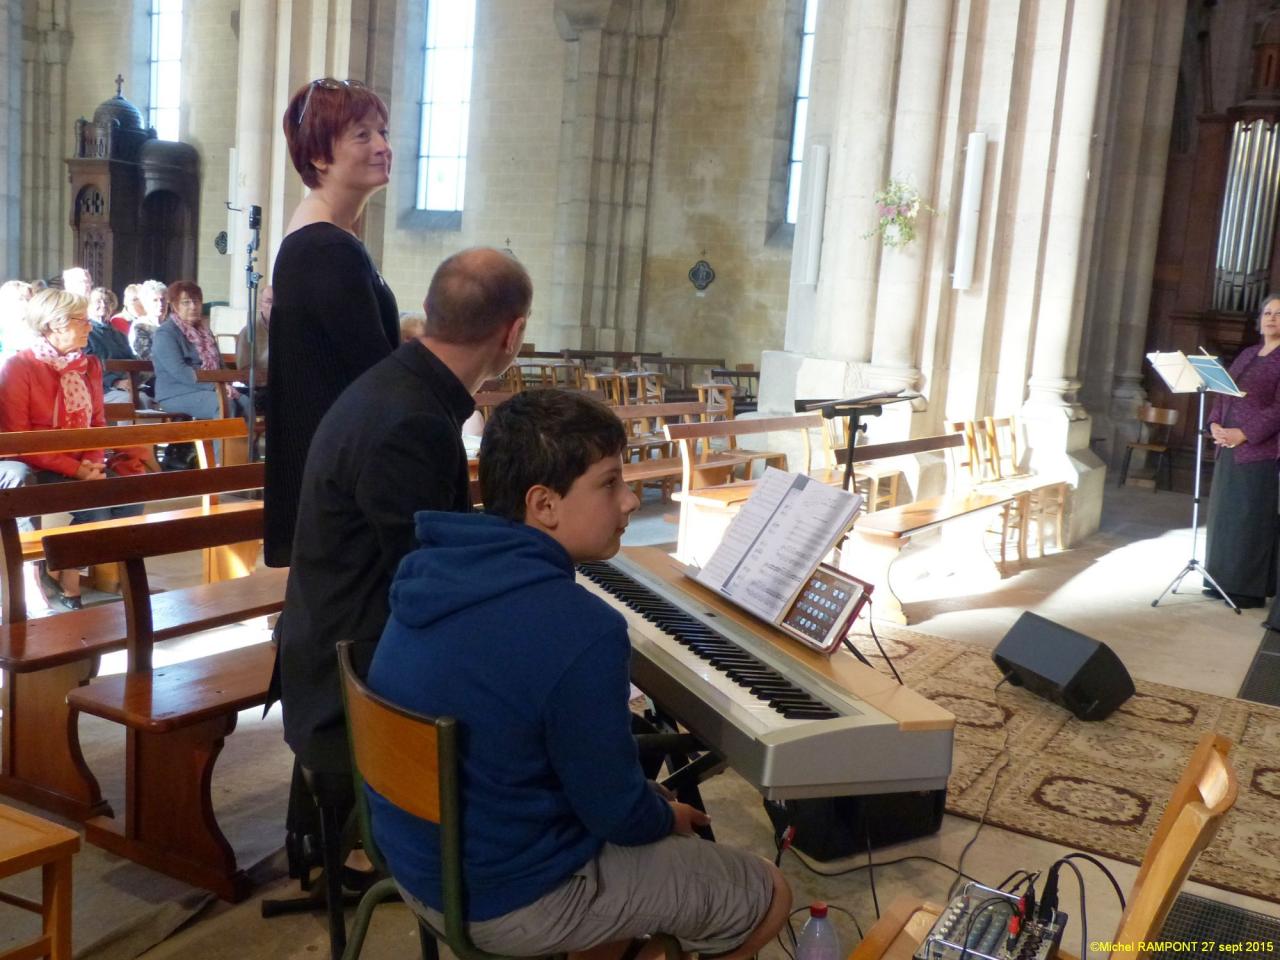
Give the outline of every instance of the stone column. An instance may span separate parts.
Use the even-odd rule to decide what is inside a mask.
[[[938,148],[952,11],[952,5],[934,0],[907,0],[905,12],[889,175],[905,180],[926,198],[936,198]],[[922,214],[916,241],[908,247],[882,250],[876,294],[872,349],[868,379],[876,388],[916,390],[920,383],[919,349],[929,255],[929,214]],[[903,403],[887,407],[877,432],[890,435],[908,435],[912,404]]]
[[[1142,386],[1153,272],[1162,210],[1170,137],[1182,47],[1185,0],[1158,4],[1146,109],[1142,115],[1142,145],[1133,185],[1134,207],[1128,278],[1119,315],[1119,327],[1116,345],[1115,376],[1109,413],[1113,429],[1109,431],[1113,460],[1127,439],[1137,439],[1136,414],[1147,398]]]
[[[1109,0],[1073,5],[1065,47],[1068,52],[1061,88],[1060,110],[1044,251],[1044,271],[1038,309],[1027,401],[1023,407],[1033,468],[1043,476],[1070,481],[1076,489],[1071,503],[1069,541],[1099,525],[1105,469],[1089,448],[1091,421],[1076,399],[1080,384],[1077,378],[1083,304],[1089,258],[1092,208],[1096,201],[1096,189],[1089,176],[1102,154],[1094,149],[1096,112],[1113,5]]]
[[[1086,308],[1083,353],[1086,359],[1081,397],[1095,420],[1094,429],[1100,435],[1107,435],[1109,419],[1107,409],[1116,371],[1118,335],[1122,321],[1121,306],[1130,283],[1131,238],[1135,213],[1137,170],[1142,161],[1144,116],[1147,112],[1156,12],[1150,0],[1127,5],[1121,13],[1116,67],[1107,97],[1109,115],[1106,139],[1110,147],[1103,169],[1090,275],[1091,281]]]
[[[802,279],[803,257],[793,257],[785,350],[763,352],[759,411],[763,413],[791,413],[795,398],[846,396],[870,391],[874,386],[870,373],[874,324],[882,256],[878,241],[866,236],[878,222],[871,198],[889,176],[891,137],[895,131],[895,88],[899,74],[895,66],[901,48],[899,28],[904,0],[852,0],[845,6],[823,3],[819,9],[818,33],[821,46],[824,30],[838,28],[834,46],[839,52],[830,64],[834,77],[820,89],[814,72],[805,151],[815,143],[831,143],[822,228],[822,244],[816,290]],[[797,238],[808,235],[811,209],[807,199],[815,188],[812,163],[803,168],[802,201],[795,229]],[[937,12],[916,6],[911,22],[931,21]],[[882,417],[870,426],[876,434],[886,434]],[[901,360],[905,352],[897,340],[890,353]],[[941,15],[949,18],[951,3],[940,3]]]
[[[1088,261],[1091,169],[1100,156],[1093,151],[1097,101],[1111,0],[1074,5],[1067,44],[1068,56],[1062,87],[1061,104],[1045,249],[1045,268],[1037,318],[1027,412],[1048,413],[1067,419],[1082,419],[1085,415],[1077,402],[1077,375],[1082,313],[1080,298],[1082,272]]]
[[[648,230],[647,213],[662,46],[674,9],[672,0],[556,0],[555,18],[562,37],[572,46],[566,62],[565,96],[563,101],[552,302],[551,339],[560,344],[602,349],[639,349],[641,271]]]
[[[865,362],[871,359],[872,330],[880,256],[878,241],[865,236],[878,222],[871,199],[888,177],[887,163],[894,112],[895,62],[899,47],[898,29],[902,0],[864,0],[846,10],[836,104],[838,110],[830,163],[831,170],[817,296],[808,341],[795,344],[798,351],[839,360]]]
[[[243,316],[248,300],[245,270],[247,244],[249,240],[248,211],[255,203],[263,209],[262,244],[258,254],[257,269],[269,283],[267,247],[272,214],[271,195],[272,141],[280,119],[275,96],[275,69],[276,22],[279,12],[277,0],[241,0],[237,81],[236,136],[236,164],[232,203],[242,211],[234,215],[235,228],[231,233],[230,284],[231,306]]]
[[[17,277],[21,271],[20,238],[21,233],[23,128],[22,119],[23,105],[22,0],[9,0],[0,7],[0,100],[4,105],[4,121],[0,125],[0,168],[3,172],[3,183],[0,187],[0,269],[5,279]]]
[[[69,264],[70,236],[65,159],[69,155],[72,132],[66,116],[66,67],[70,56],[72,36],[67,27],[67,13],[65,0],[42,0],[27,6],[24,24],[23,65],[23,207],[21,273],[25,278],[50,277]]]

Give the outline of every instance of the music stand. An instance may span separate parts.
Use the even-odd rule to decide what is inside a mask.
[[[819,412],[825,420],[840,417],[846,418],[846,446],[843,452],[843,470],[842,490],[851,491],[853,459],[857,433],[865,428],[860,418],[881,415],[884,405],[915,399],[916,394],[905,394],[903,390],[883,391],[859,397],[843,399],[823,399],[795,400],[794,405],[795,412]]]
[[[1151,604],[1154,608],[1169,593],[1178,593],[1177,588],[1188,574],[1194,571],[1200,573],[1204,582],[1209,584],[1238,615],[1242,611],[1197,559],[1198,523],[1203,455],[1204,399],[1207,391],[1238,397],[1244,396],[1229,374],[1215,358],[1207,355],[1188,357],[1179,351],[1148,354],[1148,360],[1174,394],[1194,392],[1198,394],[1198,409],[1192,521],[1192,547],[1190,560]]]

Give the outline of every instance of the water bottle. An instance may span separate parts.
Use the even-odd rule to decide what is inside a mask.
[[[811,903],[809,919],[805,922],[797,942],[796,960],[842,960],[836,931],[827,916],[828,908],[826,903],[820,901]]]

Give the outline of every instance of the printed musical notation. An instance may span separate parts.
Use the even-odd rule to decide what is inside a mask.
[[[696,579],[751,612],[771,622],[778,622],[792,601],[808,581],[810,575],[851,524],[863,499],[859,496],[794,473],[768,468],[760,484],[732,521],[718,548]]]

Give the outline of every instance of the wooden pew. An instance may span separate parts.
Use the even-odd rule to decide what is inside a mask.
[[[749,475],[752,464],[757,462],[787,470],[787,455],[780,452],[739,449],[736,443],[737,437],[792,430],[801,431],[804,440],[805,460],[804,473],[808,470],[811,457],[809,431],[821,427],[821,416],[817,414],[802,415],[742,420],[726,420],[668,425],[663,428],[665,438],[678,442],[682,467],[681,492],[675,497],[681,504],[679,519],[678,554],[688,562],[693,556],[691,526],[694,522],[693,513],[703,505],[702,497],[709,495],[716,499],[715,488],[731,480],[732,470],[742,464]],[[706,470],[706,465],[718,460],[729,467],[719,478],[709,483],[699,479],[698,473]],[[714,438],[728,441],[729,449],[717,451],[710,447]]]
[[[213,441],[244,436],[247,428],[239,418],[221,420],[187,421],[133,425],[26,431],[0,433],[0,458],[12,458],[25,455],[149,445],[176,442],[194,442],[202,444]]]
[[[628,445],[624,455],[623,479],[640,495],[643,482],[662,482],[665,497],[684,474],[684,460],[673,451],[677,441],[669,440],[663,431],[666,426],[694,422],[701,423],[723,415],[723,411],[711,410],[706,404],[695,402],[677,403],[641,403],[617,406],[612,409],[627,429]],[[703,451],[706,455],[691,468],[690,474],[695,485],[704,486],[723,482],[735,467],[746,462],[740,454],[721,454]]]
[[[892,589],[890,567],[913,537],[942,525],[993,510],[1001,510],[1026,493],[1021,489],[1011,487],[982,490],[962,489],[859,516],[842,550],[841,566],[876,586],[874,616],[898,623],[907,623],[900,601]],[[737,509],[749,498],[756,485],[753,480],[693,491],[680,496],[682,524],[678,554],[687,561],[704,561]],[[858,463],[873,463],[894,458],[964,447],[966,438],[959,432],[937,436],[856,447]],[[698,529],[689,529],[685,511],[697,511]],[[824,470],[824,479],[835,479]]]
[[[87,841],[235,902],[246,896],[249,883],[215,817],[212,796],[213,769],[227,735],[234,731],[239,711],[265,702],[275,656],[273,644],[263,643],[153,670],[152,647],[160,637],[156,628],[158,603],[150,595],[145,559],[262,537],[262,507],[256,502],[243,511],[179,519],[123,529],[106,538],[91,531],[68,532],[47,538],[48,561],[66,567],[120,560],[124,569],[127,671],[68,691],[69,727],[73,731],[81,711],[123,724],[126,729],[125,808],[119,820],[102,810],[85,822]],[[95,796],[100,796],[95,778],[80,759],[79,770]],[[274,572],[280,592],[269,606],[277,610],[283,599],[283,578]],[[215,585],[235,590],[242,582]],[[257,604],[251,613],[265,612]]]
[[[914,537],[948,523],[996,511],[1007,511],[1025,492],[1014,487],[975,489],[961,483],[946,493],[864,515],[856,522],[844,548],[847,553],[846,568],[877,585],[874,610],[877,618],[903,624],[908,622],[900,601],[892,587],[891,566]],[[944,435],[858,447],[855,452],[860,463],[930,452],[967,449],[964,433],[949,433]]]
[[[6,672],[0,699],[0,792],[80,820],[105,808],[95,786],[84,774],[68,741],[66,694],[95,675],[100,654],[125,647],[130,628],[127,605],[112,603],[29,621],[22,602],[20,564],[8,550],[16,535],[16,517],[49,508],[58,512],[107,504],[212,494],[261,486],[262,464],[23,488],[0,491],[0,534],[6,542],[6,581],[18,584],[5,593],[14,599],[13,617],[0,626],[0,669]],[[162,593],[152,600],[150,630],[156,639],[168,639],[278,611],[282,605],[286,572],[270,569],[248,577]],[[121,523],[113,521],[59,529],[111,543],[137,528],[163,529],[176,520],[204,517],[260,516],[260,503],[228,503],[145,515]],[[59,532],[47,530],[35,532],[45,543]]]
[[[95,449],[112,449],[175,442],[197,442],[202,467],[213,464],[213,441],[246,436],[247,427],[242,419],[168,422],[138,425],[0,433],[0,458]],[[98,484],[139,478],[117,478],[92,482],[92,493],[81,492],[72,498],[80,507],[56,507],[65,500],[51,491],[77,486],[73,482],[40,486],[49,493],[15,498],[18,491],[0,491],[0,504],[21,504],[27,513],[0,512],[0,548],[3,552],[4,568],[0,586],[0,614],[6,624],[27,617],[20,564],[41,558],[43,537],[54,530],[19,533],[16,520],[27,516],[172,498],[168,495],[142,496],[137,499],[111,499],[110,490],[133,490],[127,486],[102,488]],[[240,576],[253,569],[258,549],[256,544],[230,545],[205,553],[205,580],[210,581]],[[97,530],[137,522],[140,518],[123,518],[99,522],[92,526]],[[204,495],[175,493],[172,497]],[[41,503],[56,505],[40,510]]]

